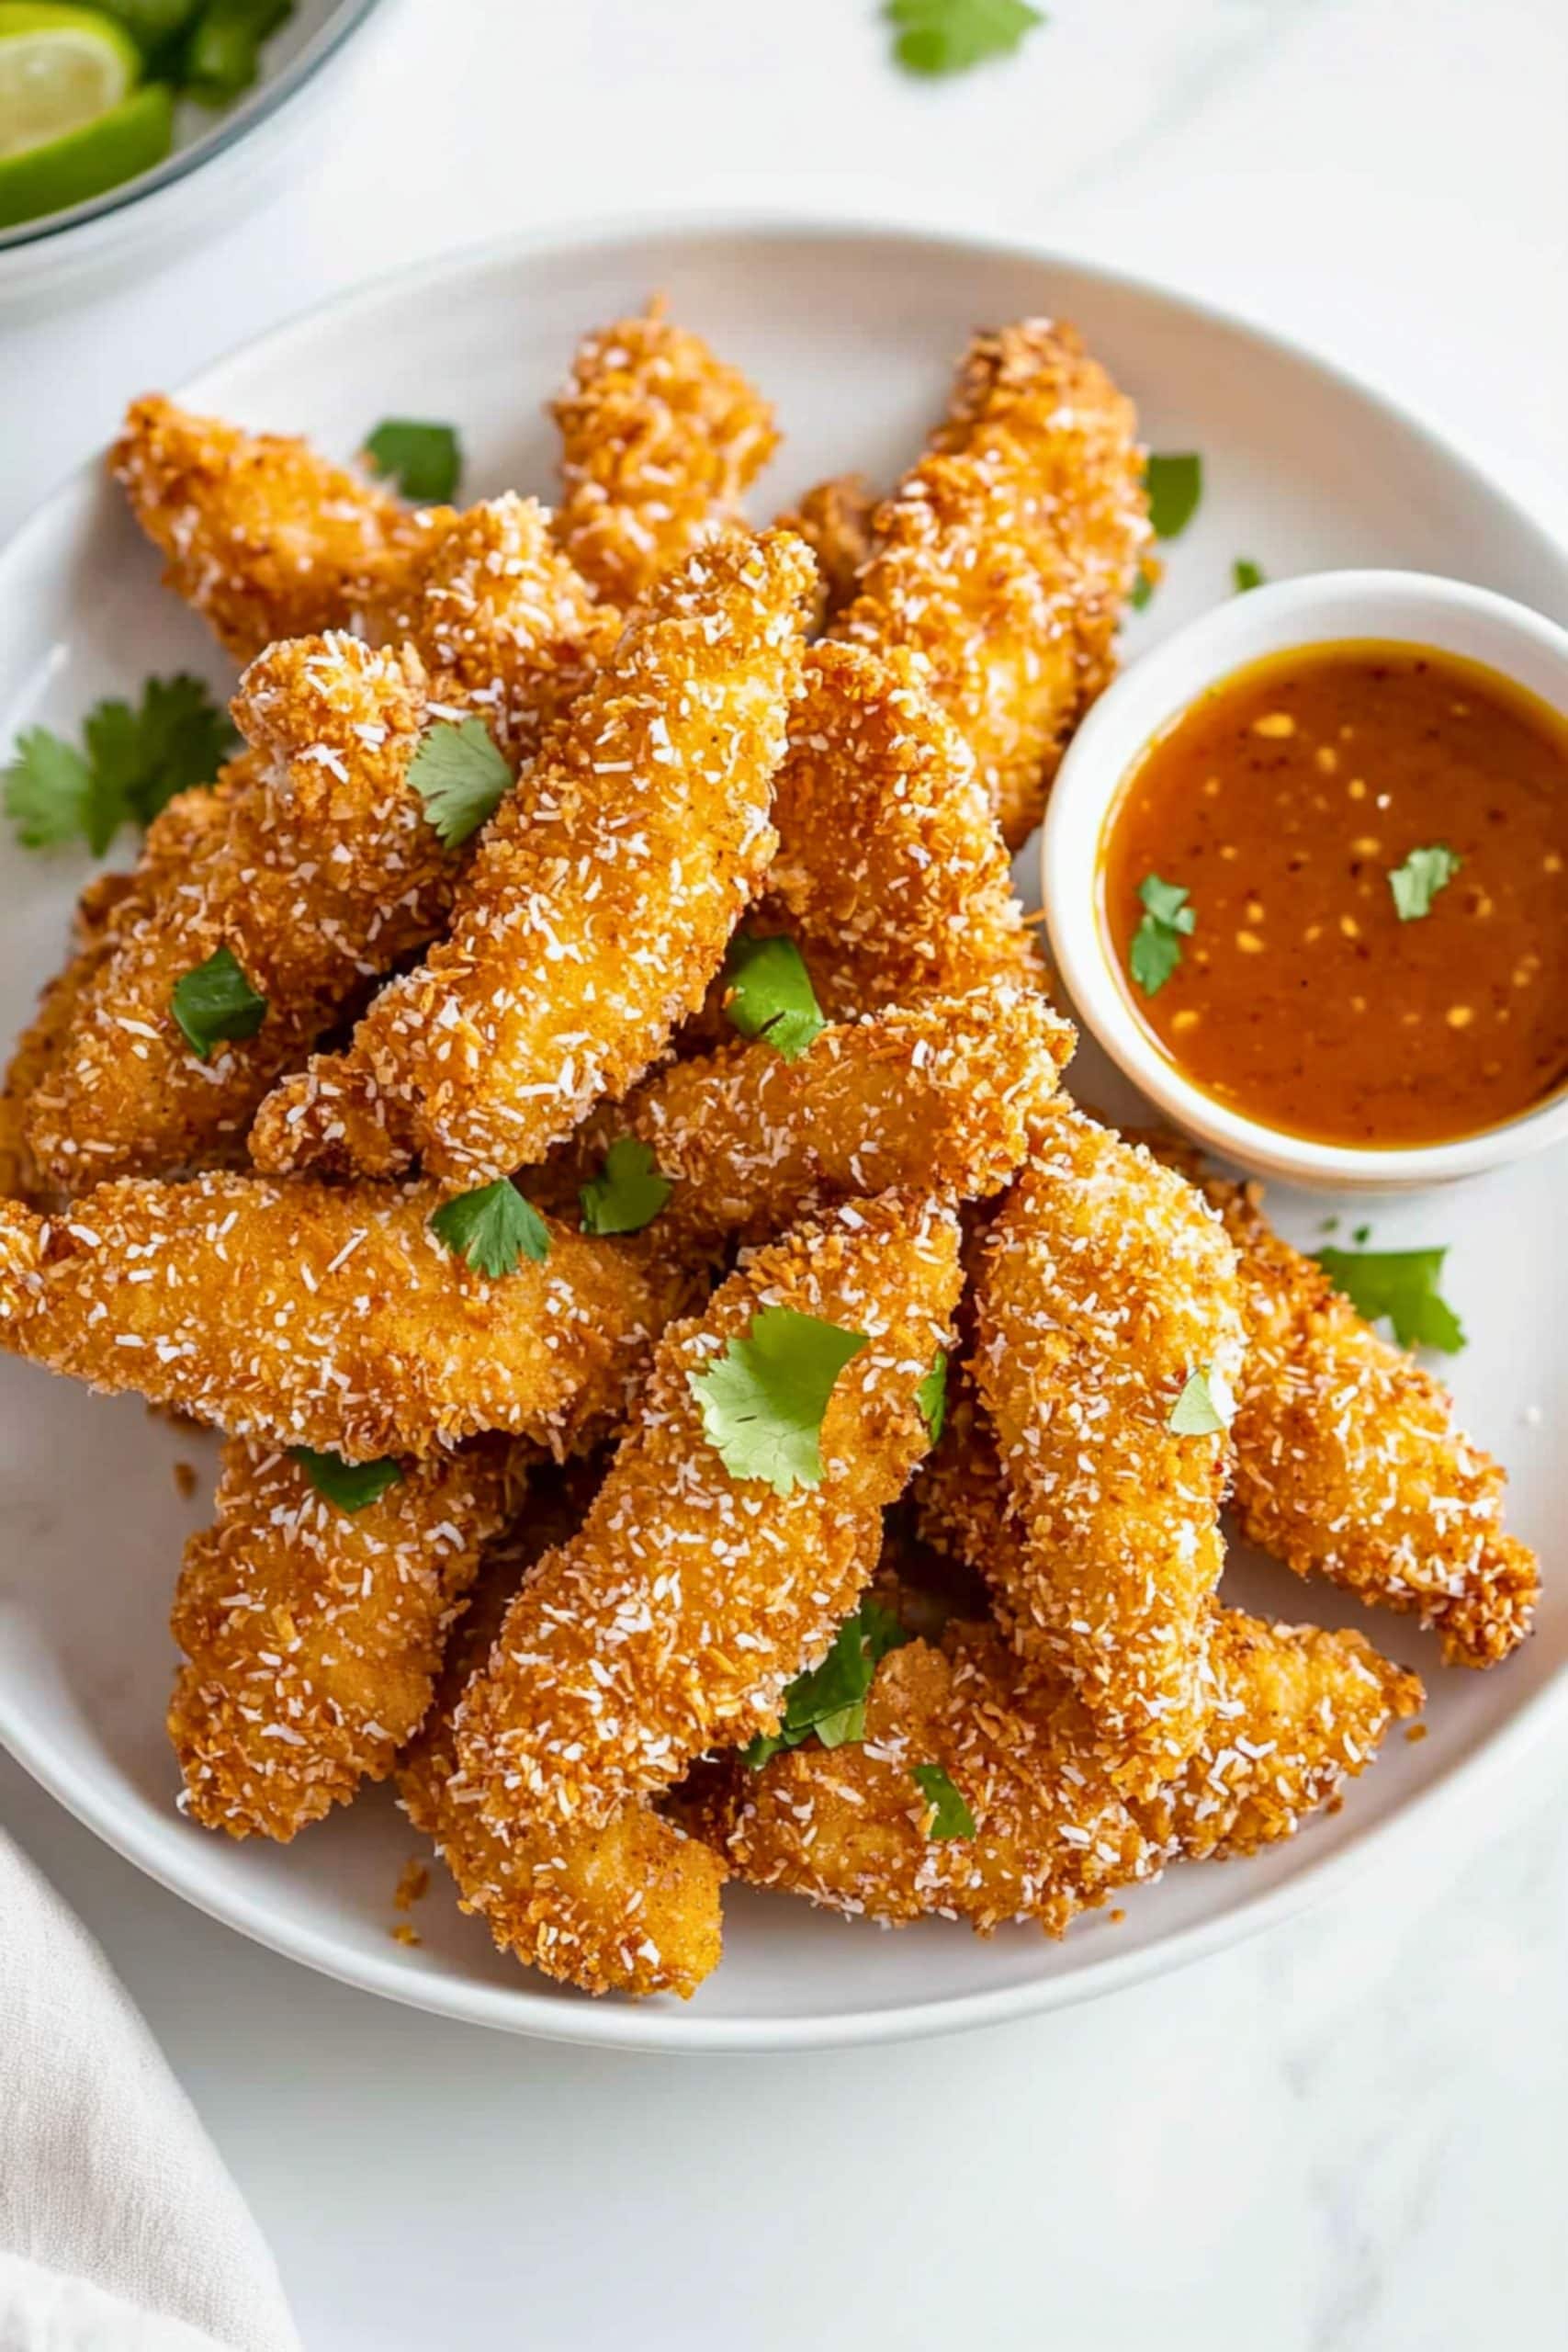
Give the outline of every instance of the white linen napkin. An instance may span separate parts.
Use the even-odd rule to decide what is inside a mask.
[[[85,1930],[16,1848],[0,1832],[0,2352],[300,2352],[272,2258],[239,2194],[136,2010]]]

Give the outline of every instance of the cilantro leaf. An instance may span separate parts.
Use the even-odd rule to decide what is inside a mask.
[[[1459,1319],[1438,1291],[1447,1248],[1378,1252],[1325,1248],[1315,1255],[1332,1283],[1369,1322],[1387,1318],[1401,1346],[1423,1346],[1445,1352],[1457,1353],[1467,1344]]]
[[[834,1747],[864,1738],[866,1700],[880,1659],[908,1638],[896,1616],[870,1598],[840,1627],[822,1663],[798,1676],[785,1692],[779,1730],[756,1736],[740,1753],[746,1767],[757,1771],[782,1749],[797,1747],[814,1734],[824,1747]]]
[[[934,1447],[940,1441],[945,1425],[948,1358],[945,1351],[938,1350],[929,1371],[916,1389],[915,1401],[926,1423],[931,1444]]]
[[[985,61],[1013,53],[1028,32],[1046,20],[1042,13],[1021,0],[886,0],[884,15],[897,30],[893,52],[907,71],[928,77],[962,73]]]
[[[184,673],[166,679],[148,678],[138,705],[109,697],[94,706],[84,725],[85,754],[42,727],[27,729],[17,741],[16,760],[5,774],[5,805],[24,847],[50,846],[80,836],[96,855],[104,854],[123,821],[149,822],[175,793],[210,780],[239,738],[203,682]]]
[[[1437,892],[1447,887],[1460,870],[1462,861],[1443,844],[1437,844],[1413,849],[1400,867],[1391,870],[1388,876],[1399,920],[1405,922],[1427,916]]]
[[[550,1232],[543,1218],[505,1177],[446,1201],[428,1218],[429,1228],[437,1238],[475,1270],[492,1279],[513,1272],[522,1256],[540,1264],[548,1258]]]
[[[54,846],[82,835],[90,839],[97,854],[112,835],[113,824],[104,835],[101,818],[95,809],[95,780],[89,764],[75,749],[46,728],[33,727],[17,737],[15,758],[4,774],[4,805],[15,826],[19,842],[28,848]]]
[[[425,729],[407,770],[408,781],[423,800],[429,822],[447,849],[458,846],[486,822],[513,783],[513,772],[480,718],[470,717],[458,721],[438,720]]]
[[[968,1804],[942,1766],[932,1762],[911,1766],[911,1776],[931,1809],[925,1833],[930,1840],[971,1839],[976,1834],[976,1820]]]
[[[1147,607],[1155,593],[1156,582],[1147,572],[1140,571],[1130,593],[1129,601],[1132,610],[1140,612]]]
[[[1146,995],[1153,996],[1167,983],[1182,959],[1180,939],[1192,933],[1197,920],[1185,888],[1168,883],[1151,873],[1139,887],[1138,898],[1145,910],[1133,937],[1129,952],[1129,967],[1133,978]]]
[[[1198,1367],[1189,1374],[1169,1416],[1167,1428],[1177,1435],[1209,1435],[1226,1429],[1235,1408],[1224,1381],[1216,1378],[1212,1364]]]
[[[1202,460],[1196,452],[1173,454],[1151,453],[1145,463],[1145,476],[1151,527],[1158,539],[1168,539],[1179,537],[1200,504],[1202,489]]]
[[[1249,559],[1235,559],[1233,564],[1233,583],[1235,594],[1245,594],[1265,584],[1266,576],[1260,566]]]
[[[201,964],[182,976],[172,990],[169,1010],[197,1057],[206,1061],[216,1043],[249,1039],[260,1029],[267,1012],[267,1000],[254,989],[228,945],[221,945]]]
[[[364,444],[364,454],[378,473],[393,477],[405,498],[419,503],[446,503],[453,498],[460,478],[462,460],[457,431],[450,424],[392,417],[380,423]]]
[[[319,1452],[299,1444],[289,1449],[291,1457],[299,1464],[316,1493],[349,1516],[367,1507],[404,1476],[400,1464],[391,1458],[352,1464],[334,1453]]]
[[[260,46],[294,14],[293,0],[208,0],[190,32],[176,75],[184,92],[208,106],[222,106],[254,85],[260,69]]]
[[[846,1330],[825,1319],[777,1306],[757,1309],[746,1334],[734,1337],[701,1368],[687,1372],[688,1383],[700,1406],[705,1432],[734,1478],[766,1481],[781,1498],[798,1486],[816,1487],[824,1476],[818,1442],[821,1424],[833,1386],[845,1365],[868,1344],[866,1334]]]
[[[628,1136],[615,1140],[606,1152],[601,1172],[579,1188],[583,1231],[595,1235],[628,1234],[644,1229],[661,1212],[674,1191],[673,1182],[659,1173],[651,1147]]]
[[[826,1026],[806,967],[795,942],[784,936],[757,937],[743,932],[732,939],[723,969],[724,1010],[732,1025],[746,1038],[764,1040],[790,1062],[799,1057]]]

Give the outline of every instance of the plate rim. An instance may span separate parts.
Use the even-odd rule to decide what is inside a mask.
[[[424,1980],[388,1955],[345,1952],[317,1928],[278,1922],[263,1894],[200,1887],[164,1863],[138,1812],[105,1811],[92,1778],[70,1763],[58,1745],[17,1725],[0,1689],[0,1744],[31,1779],[109,1849],[172,1894],[253,1941],[343,1984],[440,2017],[553,2041],[689,2055],[876,2045],[976,2029],[1078,2005],[1191,1964],[1304,1911],[1355,1878],[1398,1833],[1409,1839],[1519,1762],[1565,1712],[1568,1663],[1477,1747],[1457,1755],[1393,1813],[1287,1877],[1138,1950],[1104,1955],[1070,1973],[870,2009],[826,2010],[805,2016],[704,2016],[699,2007],[578,2000],[534,1990],[523,1971],[515,1986],[466,1981],[445,1973]],[[908,217],[716,204],[547,223],[417,258],[312,303],[220,354],[175,392],[182,401],[220,397],[225,378],[265,353],[274,363],[331,320],[341,323],[400,293],[441,287],[545,254],[568,255],[595,248],[723,237],[742,244],[812,241],[839,246],[869,240],[956,259],[1021,261],[1074,275],[1291,360],[1371,408],[1507,515],[1547,568],[1558,571],[1568,605],[1568,548],[1479,461],[1398,397],[1292,335],[1167,282],[1015,234],[954,229]],[[101,460],[91,456],[51,485],[0,547],[0,568],[19,560],[70,501],[101,485]]]

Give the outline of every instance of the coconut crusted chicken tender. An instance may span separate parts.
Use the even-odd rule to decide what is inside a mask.
[[[916,659],[929,689],[969,744],[1010,846],[1017,848],[1039,821],[1047,787],[1074,727],[1114,672],[1113,635],[1149,536],[1134,409],[1070,327],[1034,318],[977,338],[963,364],[950,413],[920,460],[874,519],[874,544],[853,599],[833,624],[834,635],[884,650],[904,648]]]
[[[320,1057],[263,1105],[251,1138],[257,1163],[276,1171],[318,1165],[391,1174],[421,1156],[427,1173],[472,1186],[541,1159],[604,1094],[620,1094],[660,1052],[676,1023],[698,1005],[775,846],[768,813],[789,703],[798,687],[812,560],[798,539],[735,535],[704,550],[659,584],[559,736],[496,815],[457,895],[450,933],[419,967],[381,991],[344,1054]]]
[[[1037,1154],[999,1208],[979,1252],[972,1373],[995,1430],[1005,1477],[1026,1537],[1024,1580],[998,1589],[998,1608],[1020,1653],[1055,1668],[1080,1691],[1116,1778],[1135,1792],[1176,1770],[1192,1750],[1203,1724],[1202,1668],[1211,1603],[1224,1556],[1219,1524],[1230,1453],[1224,1425],[1242,1363],[1242,1318],[1235,1256],[1219,1220],[1184,1180],[1080,1113],[1056,1105]],[[1195,1374],[1208,1408],[1190,1433],[1171,1423]]]
[[[130,874],[107,873],[96,876],[82,892],[73,919],[71,959],[40,992],[36,1014],[14,1046],[0,1098],[0,1195],[46,1205],[54,1191],[39,1170],[27,1139],[27,1124],[33,1095],[49,1080],[83,996],[112,944],[118,922],[130,917],[134,883]],[[204,808],[214,799],[211,790],[179,797]]]
[[[742,374],[720,361],[700,337],[668,320],[657,301],[643,314],[618,321],[586,336],[579,346],[568,387],[550,407],[561,436],[562,494],[555,521],[560,543],[583,576],[613,606],[629,606],[716,530],[739,519],[739,500],[778,444],[771,408]]]
[[[514,1603],[484,1671],[470,1685],[457,1714],[457,1752],[488,1822],[501,1829],[516,1819],[608,1823],[624,1804],[671,1785],[700,1753],[776,1727],[784,1687],[823,1652],[875,1566],[882,1508],[896,1498],[931,1439],[917,1395],[946,1338],[959,1284],[956,1217],[935,1203],[888,1194],[805,1225],[753,1256],[717,1291],[702,1317],[666,1334],[627,1435],[578,1537],[546,1558]],[[810,1484],[733,1474],[707,1429],[702,1383],[738,1343],[750,1344],[762,1310],[782,1308],[864,1340],[837,1373],[820,1421],[818,1477]]]
[[[1288,1836],[1370,1761],[1391,1725],[1419,1709],[1421,1683],[1383,1660],[1359,1634],[1275,1624],[1223,1610],[1205,1654],[1209,1712],[1201,1743],[1178,1773],[1145,1800],[1129,1795],[1106,1771],[1095,1731],[1075,1694],[1021,1658],[989,1627],[955,1622],[938,1645],[912,1640],[882,1659],[868,1696],[863,1743],[826,1750],[812,1743],[779,1754],[754,1774],[737,1761],[704,1806],[704,1830],[739,1877],[897,1926],[931,1915],[966,1919],[983,1935],[1010,1921],[1032,1920],[1058,1938],[1075,1916],[1129,1885],[1157,1877],[1169,1860],[1244,1856]],[[948,1835],[915,1770],[936,1766],[972,1817],[973,1834]]]
[[[99,1187],[54,1220],[0,1202],[0,1346],[107,1393],[134,1392],[238,1435],[335,1452],[357,1461],[432,1451],[494,1429],[564,1452],[618,1419],[645,1365],[649,1344],[682,1298],[685,1277],[620,1245],[547,1227],[548,1254],[494,1279],[470,1270],[429,1228],[442,1194],[431,1185],[363,1192],[213,1172],[182,1184],[128,1181]]]
[[[392,1483],[366,1500],[328,1498],[295,1453],[256,1442],[231,1439],[225,1447],[215,1523],[187,1543],[171,1625],[185,1657],[168,1713],[168,1729],[184,1777],[183,1808],[208,1827],[284,1841],[354,1796],[363,1780],[382,1781],[428,1711],[448,1624],[463,1605],[485,1544],[499,1533],[515,1499],[513,1450],[506,1441],[480,1440],[456,1451],[386,1465]]]
[[[821,573],[823,619],[829,622],[853,597],[860,571],[872,553],[874,519],[881,500],[862,476],[850,474],[831,478],[807,489],[795,507],[776,516],[776,527],[794,530],[810,545]]]

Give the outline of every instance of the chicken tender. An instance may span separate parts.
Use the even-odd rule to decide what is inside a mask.
[[[922,458],[874,517],[873,551],[833,634],[885,651],[901,647],[913,655],[930,690],[968,743],[1010,846],[1017,848],[1039,821],[1047,787],[1074,727],[1114,672],[1113,636],[1149,537],[1134,409],[1068,326],[1034,318],[977,338],[962,367],[952,408]]]
[[[956,1217],[937,1204],[891,1193],[804,1225],[754,1256],[717,1291],[702,1317],[665,1334],[637,1416],[578,1537],[543,1560],[511,1611],[486,1668],[471,1683],[457,1713],[457,1755],[492,1826],[518,1818],[604,1825],[628,1803],[671,1785],[703,1751],[775,1728],[786,1684],[820,1656],[875,1567],[882,1508],[896,1498],[931,1439],[916,1394],[946,1340],[959,1286]],[[750,1329],[761,1307],[784,1307],[867,1337],[835,1381],[820,1427],[821,1479],[781,1493],[765,1480],[734,1477],[707,1433],[691,1379]]]
[[[646,311],[592,333],[579,345],[568,387],[550,407],[562,440],[562,495],[555,522],[561,546],[593,588],[612,605],[628,607],[717,530],[739,520],[739,500],[778,444],[771,409],[742,374],[719,361],[702,338],[671,322],[657,301]]]
[[[812,560],[797,539],[731,536],[662,580],[538,768],[496,814],[457,896],[450,933],[418,968],[382,990],[344,1054],[320,1057],[263,1105],[251,1137],[257,1163],[273,1170],[351,1166],[370,1176],[399,1172],[419,1155],[428,1174],[469,1186],[540,1160],[603,1095],[622,1093],[659,1054],[678,1020],[697,1007],[776,845],[768,813],[789,703],[798,687]]]
[[[972,1374],[996,1432],[1004,1475],[1025,1534],[1025,1580],[998,1588],[998,1608],[1020,1653],[1063,1674],[1081,1694],[1115,1780],[1136,1794],[1178,1769],[1193,1749],[1204,1723],[1203,1653],[1224,1551],[1218,1524],[1231,1449],[1223,1425],[1184,1434],[1170,1424],[1190,1377],[1204,1374],[1213,1406],[1226,1415],[1242,1364],[1242,1317],[1235,1255],[1219,1220],[1184,1180],[1080,1113],[1058,1106],[1038,1154],[1003,1203],[980,1249]]]
[[[184,1777],[183,1808],[208,1827],[284,1841],[354,1796],[363,1780],[382,1781],[427,1713],[448,1626],[463,1606],[485,1546],[501,1531],[515,1500],[513,1448],[489,1439],[399,1464],[396,1483],[352,1511],[320,1494],[295,1453],[234,1439],[225,1446],[215,1524],[187,1543],[171,1625],[185,1657],[168,1713],[168,1729]]]
[[[1205,1650],[1209,1719],[1201,1745],[1177,1774],[1143,1801],[1121,1789],[1104,1769],[1096,1732],[1072,1692],[1021,1660],[988,1627],[953,1623],[939,1646],[914,1640],[883,1658],[868,1698],[863,1744],[826,1750],[813,1744],[778,1754],[757,1774],[736,1763],[705,1809],[705,1831],[739,1877],[895,1926],[934,1914],[966,1920],[982,1935],[1009,1921],[1032,1920],[1058,1938],[1075,1916],[1126,1886],[1157,1877],[1169,1860],[1244,1856],[1288,1836],[1370,1761],[1392,1724],[1416,1712],[1424,1696],[1417,1679],[1386,1663],[1359,1634],[1274,1624],[1224,1610]],[[933,1837],[931,1802],[912,1776],[919,1765],[939,1766],[973,1814],[972,1837]]]
[[[831,478],[807,490],[796,506],[776,517],[776,527],[793,530],[807,541],[818,561],[822,582],[822,618],[829,622],[852,599],[860,572],[872,553],[874,518],[881,500],[862,476],[852,474]]]
[[[367,1459],[429,1452],[494,1429],[564,1452],[618,1419],[643,1370],[650,1342],[681,1301],[684,1278],[618,1244],[553,1227],[545,1261],[521,1257],[513,1272],[492,1280],[469,1269],[428,1227],[442,1194],[431,1185],[363,1192],[213,1172],[184,1184],[127,1181],[96,1188],[57,1220],[0,1202],[0,1346],[107,1393],[132,1391],[237,1435]]]
[[[33,1020],[20,1035],[12,1052],[0,1097],[0,1195],[46,1205],[52,1193],[27,1142],[27,1121],[33,1094],[48,1080],[83,996],[113,942],[115,918],[132,894],[133,878],[130,874],[109,873],[96,876],[82,893],[73,922],[71,959],[42,990]],[[213,795],[205,791],[194,797],[209,802]]]

